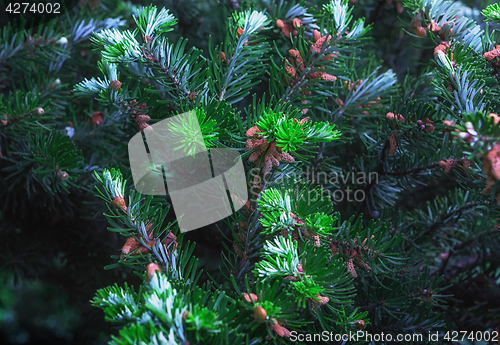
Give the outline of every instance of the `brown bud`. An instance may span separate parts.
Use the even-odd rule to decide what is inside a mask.
[[[128,238],[127,239],[125,243],[122,248],[122,253],[126,255],[127,254],[128,254],[133,250],[134,250],[141,245],[140,244],[133,236]]]
[[[138,126],[140,131],[143,131],[148,129],[152,127],[149,124],[142,122],[138,124],[140,125]]]
[[[291,66],[287,64],[285,66],[285,71],[288,76],[294,76],[296,73],[296,69]]]
[[[319,298],[320,301],[317,301],[315,300],[316,303],[322,306],[323,305],[327,304],[329,302],[329,298],[325,296],[321,296],[320,294],[316,294],[316,297]]]
[[[422,37],[426,37],[427,35],[426,29],[421,26],[420,26],[416,28],[415,33],[417,36]]]
[[[127,207],[126,206],[125,201],[122,197],[118,196],[117,196],[113,199],[112,204],[112,205],[118,208],[119,207],[126,210]]]
[[[274,325],[272,325],[270,326],[271,330],[275,332],[278,336],[283,337],[289,337],[291,336],[291,332],[289,330],[282,326],[278,324]]]
[[[397,148],[397,135],[398,134],[394,133],[389,137],[389,152],[390,156],[394,156],[396,152]]]
[[[161,272],[161,271],[157,264],[153,263],[149,263],[147,266],[146,274],[147,276],[147,282],[150,282],[155,274],[157,273],[155,272]]]
[[[258,298],[256,294],[252,293],[248,294],[249,293],[243,293],[243,295],[246,301],[249,302],[253,301],[254,302],[258,302]]]
[[[266,321],[267,319],[267,314],[266,310],[262,307],[260,306],[256,306],[254,309],[254,317],[257,322],[262,323]]]
[[[109,82],[109,87],[112,91],[117,92],[121,87],[122,83],[120,81],[116,80]]]
[[[136,118],[136,120],[138,123],[142,123],[147,122],[151,120],[149,116],[147,115],[138,115]]]
[[[227,62],[225,53],[222,50],[218,56],[217,54],[217,60],[218,62],[220,57],[220,61],[224,63],[226,63]]]
[[[102,112],[98,111],[97,111],[92,114],[92,116],[91,123],[96,125],[100,125],[101,124],[103,120],[103,116]]]
[[[366,325],[364,321],[362,320],[356,320],[354,323],[356,329],[360,330],[364,329]]]
[[[490,113],[488,116],[491,118],[493,118],[494,125],[496,126],[500,120],[500,118],[497,114],[493,113]]]
[[[356,271],[354,267],[353,259],[351,258],[349,258],[347,262],[347,268],[349,272],[350,272],[353,277],[353,278],[357,278],[358,276]]]

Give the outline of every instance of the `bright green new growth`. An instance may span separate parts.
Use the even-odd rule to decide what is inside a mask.
[[[77,219],[93,219],[103,213],[114,241],[113,262],[106,269],[126,268],[143,278],[140,289],[115,285],[99,290],[92,303],[103,310],[105,319],[119,329],[110,344],[238,344],[289,343],[290,334],[346,334],[362,329],[372,333],[413,334],[453,330],[466,323],[492,330],[499,311],[491,306],[500,277],[497,263],[500,175],[498,166],[500,96],[498,56],[500,9],[496,3],[480,12],[461,3],[442,0],[407,0],[375,3],[334,0],[299,5],[291,1],[241,1],[209,2],[185,0],[172,9],[119,3],[117,12],[134,20],[109,19],[109,13],[86,14],[64,28],[49,24],[38,32],[44,39],[30,41],[33,31],[16,35],[11,26],[1,33],[0,65],[2,93],[0,97],[0,163],[5,176],[0,176],[0,198],[8,211],[28,202],[44,212],[46,205],[52,206],[54,220],[73,206],[80,212]],[[237,149],[245,168],[249,197],[240,209],[223,220],[188,235],[180,233],[169,196],[145,196],[134,190],[126,144],[134,136],[148,136],[143,118],[150,118],[149,125],[193,111],[202,134],[193,132],[194,117],[171,126],[179,141],[170,148],[192,156],[200,147]],[[17,247],[4,240],[3,254],[15,266],[14,254],[27,248],[32,233],[17,230],[17,221],[5,211],[10,238],[19,239]],[[110,240],[101,235],[75,227],[66,229],[71,243],[109,246]],[[194,258],[195,243],[185,240],[193,237],[200,252],[216,247],[217,254]],[[91,58],[101,58],[90,74],[82,73]],[[152,262],[161,270],[151,278],[145,267]],[[473,307],[450,295],[458,293],[476,302]],[[59,255],[58,239],[43,246]],[[65,85],[71,87],[79,100],[71,99]],[[89,39],[100,55],[90,51]],[[49,256],[32,260],[36,265]]]
[[[277,146],[282,148],[286,152],[294,152],[306,144],[314,144],[322,142],[328,142],[339,139],[341,135],[339,131],[334,129],[335,125],[331,125],[327,122],[318,122],[312,123],[309,121],[300,121],[293,116],[298,116],[296,111],[290,115],[284,114],[280,112],[276,113],[270,109],[264,112],[256,123],[256,126],[260,129],[259,135],[268,139],[268,143],[276,139]]]

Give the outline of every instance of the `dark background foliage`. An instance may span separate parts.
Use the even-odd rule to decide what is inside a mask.
[[[90,173],[82,174],[77,182],[83,189],[71,189],[71,194],[64,194],[56,198],[48,193],[40,185],[30,192],[24,183],[15,183],[7,178],[8,161],[0,159],[0,344],[103,344],[109,340],[110,326],[105,323],[102,312],[89,304],[97,289],[117,283],[140,284],[141,279],[124,268],[104,270],[105,266],[115,262],[111,255],[118,255],[124,239],[107,230],[107,223],[102,215],[107,208],[94,197],[93,179]],[[374,38],[363,48],[374,52],[384,66],[393,69],[401,82],[408,75],[417,75],[432,56],[434,45],[424,46],[417,40],[404,32],[412,17],[406,12],[398,13],[396,3],[389,4],[384,0],[356,0],[354,17],[364,17],[375,26],[370,35]],[[498,320],[486,320],[482,318],[483,310],[500,308],[498,283],[488,274],[500,264],[500,254],[487,252],[490,271],[479,273],[466,284],[456,284],[445,292],[455,296],[447,300],[449,307],[445,320],[454,324],[457,330],[483,330],[500,325]],[[188,44],[207,51],[209,33],[217,43],[223,40],[222,24],[227,16],[242,3],[236,0],[206,1],[171,1],[154,1],[158,7],[166,6],[178,20],[177,28],[172,34],[173,40],[183,37],[190,39]],[[70,97],[72,87],[83,79],[98,75],[96,67],[100,55],[93,50],[89,41],[85,40],[77,45],[59,73],[62,85],[58,96]],[[108,156],[126,166],[126,153],[123,148],[128,139],[126,132],[121,136],[99,143],[97,152],[91,135],[74,139],[82,153],[86,167],[105,162]],[[223,238],[214,226],[186,234],[186,238],[197,243],[195,253],[203,270],[216,274],[220,261]],[[404,195],[398,205],[400,211],[425,205],[426,201],[445,195],[457,185],[448,179],[435,180],[431,178],[427,186],[413,189]],[[69,122],[67,108],[82,122],[91,118],[92,110],[95,105],[90,99],[78,100],[68,98],[60,111],[61,123]],[[0,92],[5,95],[21,85],[30,83],[30,75],[21,69],[15,69],[10,79],[2,78],[1,73],[12,72],[14,67],[0,61]],[[367,211],[340,204],[336,208],[348,215]],[[491,1],[463,1],[467,6],[483,8]],[[478,260],[486,258],[478,254],[476,258],[468,259],[463,264],[473,269]],[[321,1],[306,1],[303,6],[319,10]],[[446,272],[447,282],[454,282],[454,271]],[[89,2],[79,5],[74,11],[88,10]],[[352,159],[351,153],[346,152],[345,161]],[[106,10],[98,15],[105,18]],[[146,5],[146,1],[133,1]]]

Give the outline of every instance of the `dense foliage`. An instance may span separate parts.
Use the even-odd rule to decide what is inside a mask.
[[[386,336],[385,340],[360,338],[348,343],[395,343],[397,335],[422,335],[404,343],[425,344],[450,343],[452,331],[487,331],[492,340],[500,325],[499,223],[500,213],[500,97],[500,6],[487,1],[466,4],[444,0],[268,1],[165,1],[143,4],[111,0],[85,0],[56,20],[32,28],[25,20],[8,22],[0,32],[0,221],[1,244],[0,327],[5,341],[15,344],[46,341],[124,344],[240,344],[318,342],[344,343],[338,337],[360,331]],[[181,231],[170,196],[140,194],[134,185],[128,151],[129,140],[138,133],[150,142],[158,122],[193,110],[205,147],[238,150],[244,165],[249,197],[239,211],[216,223],[190,232]],[[198,142],[186,122],[176,129],[185,139],[172,149],[194,154]],[[161,175],[162,167],[156,163],[154,170]]]

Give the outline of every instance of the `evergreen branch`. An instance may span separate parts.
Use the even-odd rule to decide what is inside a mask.
[[[253,47],[245,46],[250,40],[252,35],[261,27],[266,25],[270,22],[264,14],[256,11],[251,12],[247,11],[240,15],[236,15],[234,19],[236,25],[242,25],[237,28],[239,29],[243,28],[236,44],[231,51],[227,51],[228,55],[233,57],[229,59],[227,70],[219,78],[223,79],[218,96],[219,101],[226,100],[229,104],[234,103],[240,100],[248,94],[250,89],[253,85],[250,80],[258,76],[262,73],[262,55],[269,49],[267,44],[263,43],[257,43]]]
[[[146,41],[150,39],[158,34],[163,34],[172,31],[174,26],[177,22],[176,18],[169,13],[167,9],[163,8],[157,14],[157,7],[152,5],[151,4],[149,8],[145,7],[139,9],[137,15],[133,17],[139,29],[142,33]]]
[[[122,32],[115,28],[111,29],[103,29],[102,31],[95,33],[90,39],[95,45],[103,47],[102,58],[108,62],[113,63],[122,62],[133,62],[139,59],[142,54],[139,44],[135,38],[137,30],[133,32],[126,30]]]
[[[323,5],[323,11],[330,13],[333,17],[335,25],[335,29],[337,30],[337,35],[342,35],[352,19],[351,13],[353,8],[348,9],[348,0],[331,0],[330,3]]]
[[[485,21],[487,21],[493,23],[500,23],[500,5],[496,3],[497,4],[490,4],[487,8],[482,11],[482,15],[485,17]]]
[[[356,88],[352,87],[347,95],[343,105],[338,109],[334,113],[335,118],[339,118],[341,116],[349,109],[359,105],[368,103],[370,101],[382,96],[384,93],[388,92],[393,85],[397,82],[396,74],[391,70],[389,70],[370,80],[377,72],[378,68],[370,74],[367,78],[370,81],[365,81]]]
[[[104,20],[99,20],[91,19],[87,22],[86,20],[82,20],[75,23],[72,31],[71,36],[73,44],[77,44],[86,40],[91,36],[93,32],[98,32],[103,29],[117,28],[121,26],[124,26],[126,22],[119,17],[117,18],[107,18]]]

